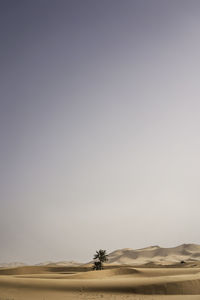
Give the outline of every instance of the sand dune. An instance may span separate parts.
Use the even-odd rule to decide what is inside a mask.
[[[110,254],[108,263],[103,271],[91,271],[91,264],[77,265],[73,263],[64,266],[64,262],[56,263],[50,263],[46,265],[13,267],[11,268],[0,268],[0,300],[8,299],[17,300],[42,300],[91,299],[100,299],[98,298],[123,300],[128,298],[141,300],[164,299],[186,300],[200,299],[200,261],[198,261],[200,250],[200,245],[187,244],[172,248],[163,248],[156,246],[136,250],[130,249],[123,249],[115,251]],[[185,260],[184,264],[180,263],[181,260]]]
[[[141,249],[134,250],[129,248],[121,249],[122,250],[117,250],[109,254],[108,259],[109,257],[108,264],[118,264],[123,265],[121,264],[134,265],[140,265],[152,262],[158,264],[162,264],[164,265],[177,263],[183,261],[187,262],[190,261],[200,261],[200,245],[192,244],[184,244],[179,246],[171,248],[164,248],[157,246],[153,246]]]
[[[36,265],[37,266],[70,266],[68,267],[73,266],[71,267],[75,266],[79,266],[83,264],[75,261],[60,261],[56,262],[48,261],[47,262],[43,262]]]
[[[21,299],[41,299],[41,297],[49,297],[43,299],[51,299],[54,294],[55,299],[98,299],[99,295],[103,295],[106,300],[115,296],[119,299],[125,299],[131,295],[133,299],[148,299],[148,295],[161,295],[165,298],[168,294],[168,300],[173,294],[173,297],[182,295],[181,299],[193,299],[191,298],[183,298],[187,295],[199,295],[196,299],[200,299],[200,272],[200,268],[138,268],[122,266],[115,267],[99,271],[86,271],[86,269],[74,268],[72,273],[70,268],[65,267],[65,272],[63,272],[63,267],[35,267],[25,267],[9,269],[2,269],[0,274],[0,296],[17,298],[19,294]],[[141,298],[136,298],[137,294]]]
[[[17,267],[26,266],[27,264],[20,262],[12,262],[8,263],[0,263],[0,268],[12,268]]]
[[[44,274],[55,273],[64,274],[74,272],[80,272],[89,270],[86,268],[80,267],[76,267],[58,266],[23,266],[25,267],[9,268],[0,268],[0,275],[15,275],[34,274]]]
[[[194,244],[184,244],[179,246],[170,248],[165,248],[158,246],[152,246],[140,249],[136,249],[126,248],[114,251],[108,255],[108,260],[107,265],[135,265],[135,266],[153,263],[153,264],[168,265],[179,263],[182,261],[189,262],[200,262],[200,245]],[[78,266],[91,268],[92,262],[86,263],[82,263],[74,261],[59,261],[57,262],[47,261],[34,265],[37,266],[42,266],[53,267],[55,266],[78,267]],[[0,267],[8,268],[12,268],[22,266],[26,266],[28,265],[23,263],[17,262],[13,262],[9,263],[1,263]]]

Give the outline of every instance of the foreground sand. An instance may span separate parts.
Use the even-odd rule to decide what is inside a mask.
[[[189,300],[200,299],[200,268],[138,268],[121,266],[123,267],[114,267],[101,271],[91,271],[81,268],[25,267],[10,269],[0,269],[0,300],[41,300],[88,299],[114,299],[118,300],[133,299],[137,300],[168,299],[177,299]]]

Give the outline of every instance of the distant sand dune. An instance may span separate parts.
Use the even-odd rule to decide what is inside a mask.
[[[140,265],[151,262],[158,264],[163,264],[163,265],[176,263],[182,261],[200,261],[200,245],[192,244],[184,244],[179,246],[170,248],[164,248],[157,246],[153,246],[145,248],[135,250],[128,248],[117,250],[109,254],[108,259],[109,257],[108,264],[117,264]]]

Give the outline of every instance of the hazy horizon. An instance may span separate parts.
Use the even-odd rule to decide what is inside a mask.
[[[21,261],[31,263],[65,260],[89,261],[97,248],[105,249],[109,252],[122,248],[141,248],[152,245],[171,247],[185,243],[200,244],[199,229],[200,191],[199,185],[200,171],[200,83],[200,2],[195,0],[83,0],[33,0],[0,0],[0,36],[1,40],[0,55],[1,70],[0,75],[0,161],[1,165],[0,186],[0,239],[1,243],[0,262]]]
[[[197,253],[199,257],[199,251],[200,249],[196,249],[196,247],[200,247],[200,245],[191,243],[192,244],[184,244],[176,245],[172,247],[164,247],[157,245],[152,245],[142,248],[135,248],[137,249],[129,248],[124,248],[116,249],[110,252],[109,253],[106,249],[106,253],[109,258],[107,264],[112,263],[119,264],[122,255],[123,257],[124,264],[131,265],[138,265],[138,259],[140,265],[151,262],[156,264],[167,265],[167,263],[173,264],[180,263],[181,258],[187,259],[185,260],[190,263],[198,260]],[[93,257],[90,257],[90,259],[83,261],[73,260],[62,259],[64,260],[50,260],[40,261],[32,263],[32,265],[41,265],[45,265],[53,263],[63,263],[63,267],[65,263],[74,263],[87,264],[93,262]],[[31,264],[24,261],[12,261],[8,262],[0,262],[0,266],[12,264],[24,264],[31,265]],[[168,250],[174,250],[174,252],[164,253],[163,252],[159,253],[158,251],[163,249]],[[191,246],[195,246],[194,247],[192,252],[190,248],[188,252],[188,247],[193,247]],[[148,250],[144,255],[143,251],[144,249]],[[137,257],[133,257],[136,252],[138,255]],[[98,249],[92,254],[94,255]],[[182,248],[181,251],[177,250]],[[131,252],[127,253],[127,251],[128,250]],[[175,252],[178,251],[179,255]],[[141,261],[142,258],[143,264]],[[157,250],[155,253],[155,249]],[[125,259],[127,260],[125,263]],[[114,257],[114,262],[113,260]]]

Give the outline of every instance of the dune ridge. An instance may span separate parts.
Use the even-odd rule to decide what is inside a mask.
[[[125,248],[116,250],[108,254],[108,260],[107,265],[140,265],[152,263],[162,265],[168,265],[178,263],[182,261],[187,262],[196,262],[200,261],[200,245],[194,244],[183,244],[175,247],[167,248],[161,247],[157,245],[144,248],[138,249]],[[35,264],[35,266],[57,266],[76,267],[81,266],[86,267],[90,267],[92,262],[86,263],[82,263],[75,261],[61,261],[55,262],[51,261],[41,262],[42,263]],[[27,266],[29,265],[19,262],[12,262],[8,263],[0,263],[0,268],[12,268],[22,266]]]
[[[194,262],[200,260],[200,245],[194,244],[184,244],[176,247],[166,248],[158,246],[151,246],[146,248],[138,249],[134,250],[134,249],[127,248],[114,251],[108,255],[108,264],[116,264],[123,265],[121,264],[132,265],[139,265],[146,264],[152,262],[156,264],[162,264],[164,265],[177,263],[182,261],[187,262]]]

